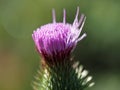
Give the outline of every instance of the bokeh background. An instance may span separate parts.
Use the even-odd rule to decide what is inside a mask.
[[[71,23],[73,22],[76,11],[76,7],[79,6],[82,13],[84,13],[87,17],[87,18],[83,32],[87,32],[87,38],[86,38],[79,43],[73,54],[75,58],[75,59],[80,60],[81,64],[82,64],[90,71],[90,75],[93,75],[94,78],[93,78],[96,83],[94,87],[87,89],[88,90],[120,90],[120,0],[0,0],[0,90],[32,90],[31,83],[33,81],[40,63],[40,58],[38,54],[35,50],[33,41],[31,37],[32,32],[38,27],[42,25],[47,23],[52,22],[52,18],[51,13],[52,8],[55,8],[57,15],[57,21],[62,21],[62,12],[63,8],[66,8],[67,12],[67,22]]]

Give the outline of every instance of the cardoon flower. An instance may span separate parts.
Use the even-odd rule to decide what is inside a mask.
[[[69,57],[71,53],[74,49],[79,41],[80,41],[86,36],[85,32],[82,36],[80,36],[82,29],[83,28],[86,17],[82,14],[79,20],[78,18],[79,12],[79,8],[77,8],[77,10],[75,18],[73,24],[67,23],[66,20],[66,12],[67,11],[63,10],[63,22],[56,22],[56,17],[54,9],[52,13],[53,15],[53,22],[42,26],[33,32],[32,37],[35,43],[37,50],[42,56],[47,63],[52,63],[52,64],[56,62],[62,62],[60,61],[65,60],[65,58]]]

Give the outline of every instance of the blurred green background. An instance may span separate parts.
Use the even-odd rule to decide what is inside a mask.
[[[66,8],[67,12],[67,22],[71,23],[73,22],[77,6],[81,6],[80,7],[81,12],[85,14],[87,18],[83,32],[87,32],[87,38],[80,42],[79,43],[73,54],[75,58],[75,59],[80,60],[81,64],[82,64],[86,67],[85,68],[89,70],[91,75],[93,75],[94,78],[93,78],[96,83],[97,84],[93,87],[86,90],[120,90],[120,34],[120,0],[65,0],[11,0],[0,0],[0,90],[32,90],[31,83],[35,76],[40,63],[40,58],[38,54],[35,50],[33,41],[31,37],[32,32],[38,27],[44,24],[51,22],[52,20],[51,12],[52,8],[55,8],[57,15],[57,21],[62,21],[62,12],[63,8]]]

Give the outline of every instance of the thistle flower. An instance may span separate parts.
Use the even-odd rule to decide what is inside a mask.
[[[70,56],[71,53],[74,49],[79,41],[80,41],[86,36],[85,32],[81,37],[80,34],[81,32],[84,25],[84,24],[86,17],[82,14],[79,20],[78,21],[79,12],[79,8],[78,6],[75,18],[73,24],[70,24],[66,22],[66,12],[64,8],[63,13],[63,22],[56,22],[56,19],[55,10],[52,11],[53,21],[52,23],[48,23],[48,24],[42,26],[33,32],[32,37],[35,43],[37,50],[42,56],[46,62],[51,63],[55,63],[56,61],[59,62]]]
[[[53,23],[49,23],[45,25],[42,26],[33,32],[32,37],[35,43],[38,53],[43,57],[42,61],[43,66],[45,64],[45,67],[40,68],[40,70],[38,74],[35,78],[36,80],[33,84],[33,86],[34,90],[83,90],[88,87],[90,87],[94,85],[94,82],[90,81],[92,80],[92,76],[88,76],[88,71],[86,70],[84,70],[83,66],[79,64],[79,60],[77,63],[73,58],[70,58],[70,56],[72,52],[76,46],[78,42],[82,40],[86,35],[84,32],[84,34],[80,36],[86,18],[83,13],[78,21],[79,12],[79,8],[78,6],[75,18],[73,24],[67,23],[66,20],[66,12],[64,8],[63,13],[63,22],[56,22],[56,18],[55,11],[54,9],[52,13],[53,15]],[[45,63],[44,62],[45,60]]]

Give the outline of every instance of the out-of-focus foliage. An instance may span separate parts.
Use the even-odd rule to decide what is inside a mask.
[[[120,86],[119,87],[120,79],[120,70],[119,72],[120,64],[120,54],[119,56],[120,48],[120,17],[119,19],[120,11],[120,1],[118,0],[62,0],[0,0],[0,90],[32,90],[31,83],[31,82],[36,74],[37,69],[39,68],[39,64],[40,60],[39,56],[35,50],[32,38],[31,37],[32,31],[38,27],[44,24],[51,22],[52,20],[51,12],[52,8],[55,8],[57,15],[57,21],[62,21],[62,12],[63,8],[66,8],[67,12],[67,21],[71,23],[72,23],[75,15],[76,7],[80,5],[81,12],[83,12],[87,17],[86,23],[83,31],[87,33],[87,38],[82,41],[78,44],[77,48],[74,53],[75,58],[79,60],[85,67],[85,68],[89,69],[96,83],[96,85],[88,90],[119,90]]]

